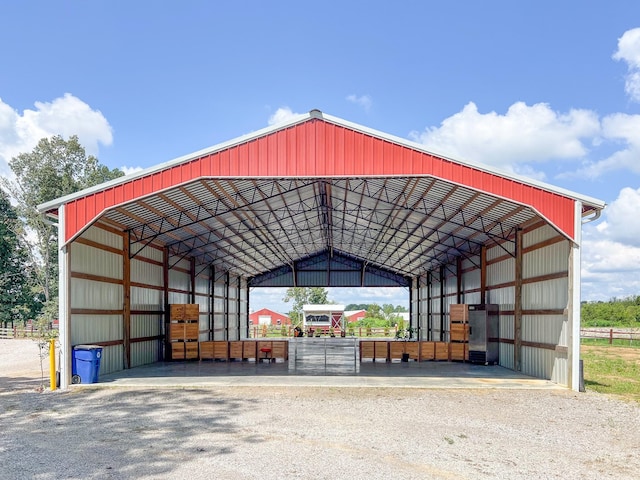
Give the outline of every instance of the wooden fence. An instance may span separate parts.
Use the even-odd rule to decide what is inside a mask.
[[[0,326],[0,339],[8,339],[15,338],[32,337],[38,334],[38,330],[32,326],[31,327],[21,328],[16,327],[2,328]]]
[[[621,328],[583,328],[581,331],[581,339],[607,339],[609,344],[613,344],[613,340],[621,340],[628,341],[629,344],[640,343],[640,329],[628,328],[629,329]]]

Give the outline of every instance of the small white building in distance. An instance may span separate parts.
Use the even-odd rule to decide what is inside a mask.
[[[337,330],[342,330],[344,327],[344,315],[345,305],[328,304],[319,304],[315,305],[307,304],[303,306],[303,327],[306,331],[309,328],[328,328],[333,327]]]

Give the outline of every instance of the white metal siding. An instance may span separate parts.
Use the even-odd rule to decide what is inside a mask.
[[[555,230],[547,225],[522,235],[524,248],[530,247],[534,249],[523,254],[523,269],[522,306],[524,311],[540,311],[540,314],[522,315],[522,341],[550,346],[569,347],[566,309],[568,304],[569,286],[568,276],[570,245],[568,241],[560,238]],[[561,349],[522,345],[522,372],[536,377],[548,379],[563,385],[568,385],[566,354]],[[555,239],[560,240],[540,248],[536,248],[539,243]],[[556,278],[545,278],[567,272],[567,276]],[[553,310],[565,313],[552,314]],[[540,281],[526,282],[537,279],[543,279]]]
[[[92,226],[82,233],[81,238],[87,239],[102,245],[114,248],[118,250],[123,250],[123,236],[112,233],[103,229]]]
[[[123,279],[123,274],[122,255],[117,254],[95,248],[84,244],[75,243],[71,245],[71,272],[101,276],[109,278],[119,279]]]

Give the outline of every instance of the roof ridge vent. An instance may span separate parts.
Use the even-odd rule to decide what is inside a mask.
[[[318,109],[314,109],[310,110],[309,114],[311,118],[315,118],[322,119],[323,117],[323,116],[322,112]]]

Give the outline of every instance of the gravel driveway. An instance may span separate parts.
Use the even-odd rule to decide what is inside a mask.
[[[557,390],[449,390],[304,387],[243,387],[200,389],[134,389],[86,387],[65,391],[38,393],[25,379],[26,368],[6,362],[7,341],[0,341],[0,380],[0,479],[168,478],[187,479],[436,479],[485,478],[640,479],[640,406],[597,394]],[[18,379],[10,373],[13,367],[22,373]]]

